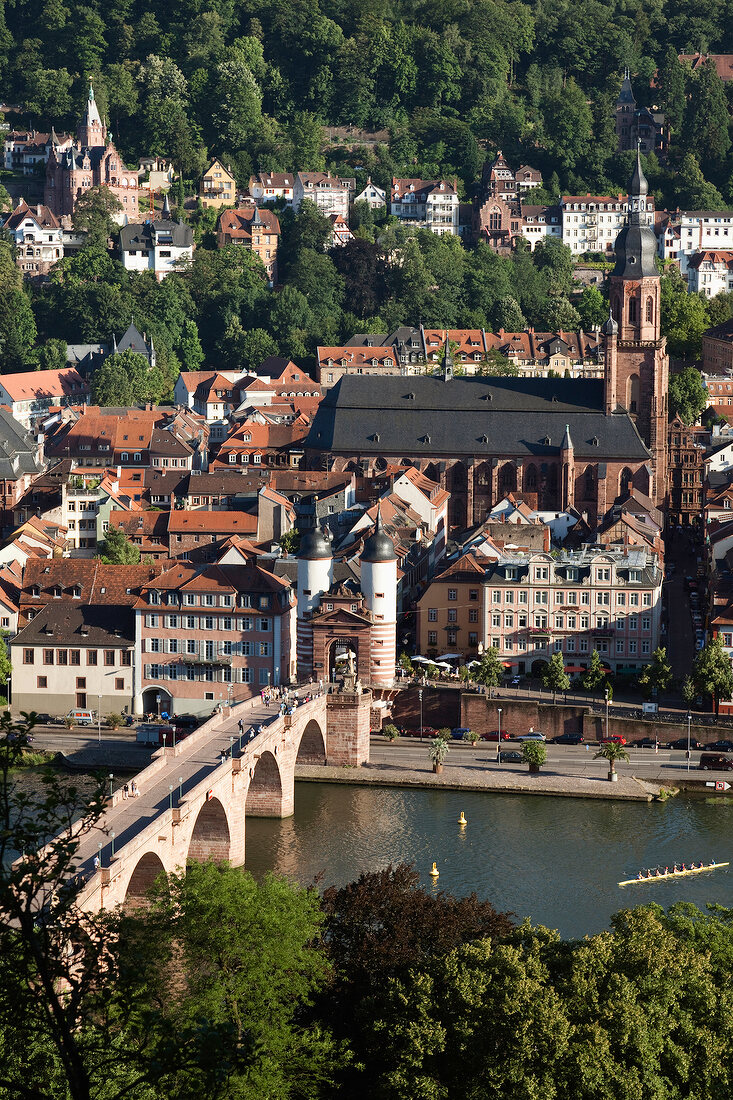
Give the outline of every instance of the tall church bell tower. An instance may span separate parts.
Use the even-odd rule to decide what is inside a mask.
[[[634,420],[640,435],[652,453],[651,472],[648,493],[659,507],[664,503],[666,487],[668,359],[666,351],[666,339],[660,335],[660,280],[655,261],[657,241],[649,222],[648,201],[648,186],[637,149],[637,162],[629,184],[627,222],[618,234],[615,246],[616,262],[609,280],[611,315],[603,330],[605,341],[605,409],[607,416],[624,409]]]

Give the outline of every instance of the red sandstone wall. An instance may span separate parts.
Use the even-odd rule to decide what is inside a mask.
[[[358,766],[369,761],[370,742],[369,738],[370,726],[371,695],[367,692],[361,695],[335,694],[328,697],[327,723],[328,735],[327,756],[329,766]]]

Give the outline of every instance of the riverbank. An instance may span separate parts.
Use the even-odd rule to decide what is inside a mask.
[[[528,794],[572,798],[641,802],[650,802],[659,797],[664,788],[662,784],[633,776],[620,774],[617,782],[612,783],[604,776],[564,775],[548,767],[536,775],[530,775],[526,769],[516,770],[503,765],[502,769],[488,770],[484,764],[465,765],[459,769],[444,770],[440,775],[431,771],[394,764],[370,763],[358,768],[349,768],[313,765],[297,765],[295,771],[296,781],[438,790],[482,792],[496,794]]]

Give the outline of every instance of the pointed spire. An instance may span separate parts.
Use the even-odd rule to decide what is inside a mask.
[[[443,374],[446,382],[452,379],[453,375],[453,359],[450,347],[450,343],[448,330],[446,328],[446,333],[444,349]]]
[[[565,429],[565,433],[562,442],[561,446],[561,450],[566,451],[571,451],[574,449],[569,429],[569,425],[567,423]]]
[[[162,214],[163,220],[171,220],[171,212],[168,191],[165,192]]]
[[[253,217],[251,223],[251,227],[260,227],[264,224],[262,221],[258,207],[255,205]]]

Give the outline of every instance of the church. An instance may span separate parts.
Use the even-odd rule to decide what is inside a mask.
[[[70,218],[78,198],[92,187],[105,185],[115,196],[123,207],[117,219],[123,224],[137,218],[139,210],[139,179],[137,170],[127,169],[109,136],[95,100],[93,88],[90,84],[85,112],[78,125],[76,137],[69,148],[62,148],[56,141],[52,144],[46,167],[44,203],[57,218]]]
[[[611,311],[601,331],[605,351],[603,379],[488,377],[453,377],[451,353],[447,347],[442,373],[434,377],[345,375],[323,398],[305,443],[310,468],[338,471],[353,470],[371,477],[392,464],[411,464],[451,493],[449,523],[455,529],[482,523],[489,511],[510,492],[521,496],[533,509],[558,512],[572,507],[585,516],[591,528],[599,524],[620,495],[635,487],[662,508],[666,497],[668,361],[665,338],[660,335],[660,281],[655,262],[657,242],[649,222],[647,182],[639,157],[629,185],[629,209],[615,246],[615,265],[609,279]]]

